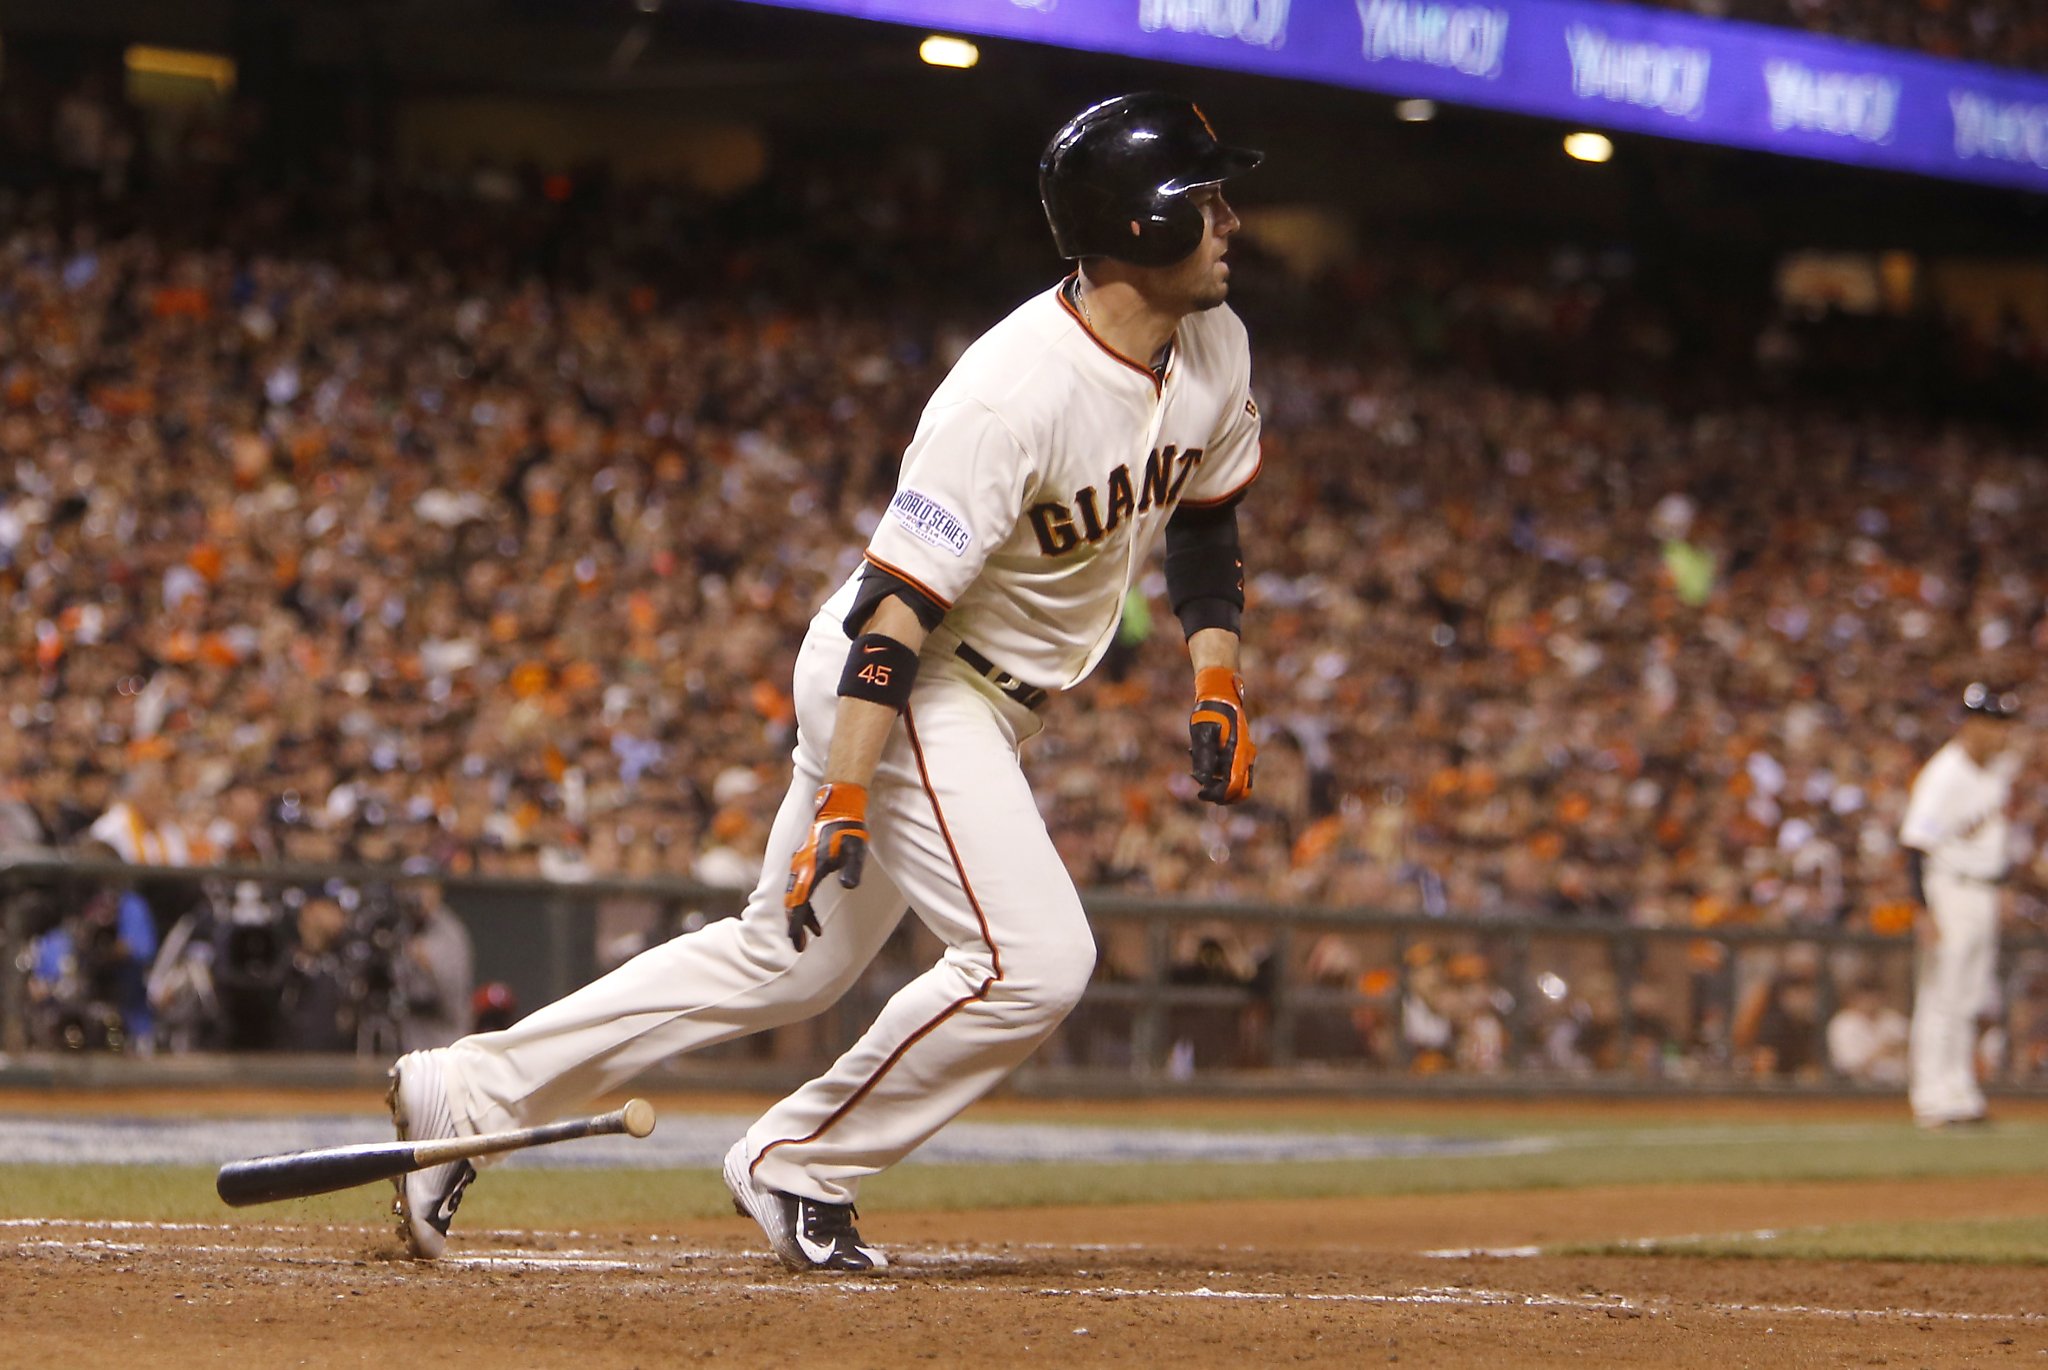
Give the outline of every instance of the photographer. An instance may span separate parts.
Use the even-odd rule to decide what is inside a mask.
[[[207,958],[218,1012],[218,1026],[209,1034],[220,1048],[231,1050],[268,1050],[278,1046],[283,991],[289,970],[290,944],[279,913],[258,884],[244,881],[235,885],[231,904],[211,909]]]
[[[153,1024],[146,989],[146,974],[159,946],[155,926],[145,901],[125,885],[94,885],[75,890],[55,925],[32,943],[29,985],[34,1037],[41,1045],[66,1048],[150,1051],[153,1045]],[[78,853],[85,861],[116,862],[120,857],[103,843],[89,842]]]
[[[418,885],[413,892],[411,930],[400,971],[407,1015],[400,1028],[406,1051],[447,1045],[471,1031],[474,949],[467,927],[447,908],[440,884]]]
[[[321,894],[308,897],[298,908],[295,921],[297,944],[290,954],[283,977],[280,1049],[301,1052],[353,1052],[357,1046],[358,1010],[351,989],[348,961],[353,942],[349,937],[349,916],[338,900]]]
[[[362,888],[334,885],[307,897],[297,914],[297,943],[284,986],[285,1049],[383,1055],[413,1041],[446,1042],[466,1031],[473,955],[467,930],[442,904],[438,886],[402,894],[381,883]]]

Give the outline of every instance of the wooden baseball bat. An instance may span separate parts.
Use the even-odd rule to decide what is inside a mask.
[[[220,1199],[233,1207],[326,1193],[388,1179],[431,1166],[583,1137],[622,1134],[641,1139],[651,1134],[656,1124],[654,1108],[644,1099],[634,1099],[611,1113],[502,1132],[415,1142],[394,1142],[331,1147],[228,1162],[218,1173],[216,1186]]]

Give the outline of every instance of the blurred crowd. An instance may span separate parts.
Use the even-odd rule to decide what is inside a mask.
[[[1843,39],[1919,51],[1938,56],[2037,70],[2048,69],[2048,12],[2031,0],[1646,0],[1651,4],[1716,18],[1730,18],[1798,28]]]
[[[94,841],[132,864],[355,860],[451,874],[672,875],[750,885],[792,745],[789,661],[808,616],[858,559],[925,396],[996,308],[1055,278],[1035,225],[918,155],[793,165],[736,201],[486,167],[415,180],[320,175],[283,190],[204,176],[116,185],[59,155],[11,164],[0,210],[0,682],[0,829],[9,847]],[[1966,680],[2024,681],[2048,638],[2048,465],[2008,429],[1788,402],[1680,347],[1674,319],[1598,265],[1461,268],[1436,258],[1300,284],[1248,247],[1238,278],[1266,426],[1265,473],[1243,509],[1251,604],[1246,680],[1262,748],[1255,802],[1226,812],[1195,802],[1185,770],[1187,665],[1156,569],[1132,599],[1116,650],[1026,755],[1053,834],[1083,887],[1445,914],[1558,916],[1677,928],[1842,926],[1900,933],[1908,917],[1894,837],[1913,771],[1946,737]],[[2016,908],[2039,926],[2048,876],[2048,790],[2035,763],[2019,792]],[[311,896],[290,910],[302,948],[335,920]],[[1371,969],[1333,947],[1316,973],[1336,983]],[[2039,383],[2040,355],[2016,346],[1993,360]],[[212,927],[235,927],[232,893],[215,893]]]
[[[1711,938],[1630,939],[1606,943],[1551,933],[1435,927],[1403,936],[1380,929],[1298,937],[1294,960],[1261,931],[1218,921],[1181,930],[1165,980],[1174,1000],[1156,1022],[1164,1038],[1156,1065],[1176,1078],[1219,1067],[1370,1067],[1414,1074],[1599,1076],[1675,1082],[1740,1079],[1773,1086],[1829,1081],[1881,1090],[1902,1088],[1906,1074],[1910,947],[1789,941],[1733,947]],[[1977,1021],[1977,1071],[1986,1082],[2048,1080],[2048,953],[2036,947],[2009,957],[1996,1000]],[[1140,1017],[1129,994],[1098,993],[1085,1001],[1047,1051],[1058,1064],[1129,1067]],[[1119,945],[1142,929],[1110,920],[1106,939],[1113,967]]]

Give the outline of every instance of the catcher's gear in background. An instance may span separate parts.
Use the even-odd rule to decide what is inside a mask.
[[[1200,783],[1200,797],[1214,804],[1234,804],[1251,794],[1256,748],[1248,732],[1242,693],[1242,679],[1223,666],[1200,669],[1196,675],[1196,703],[1190,719],[1191,767],[1194,778]]]
[[[1201,210],[1187,200],[1187,192],[1249,171],[1263,160],[1259,151],[1222,145],[1205,115],[1189,99],[1149,91],[1104,101],[1075,116],[1053,137],[1040,162],[1040,193],[1058,252],[1067,259],[1104,256],[1141,266],[1166,266],[1186,258],[1202,241],[1204,222]]]
[[[827,784],[818,791],[816,812],[806,839],[793,858],[784,900],[790,940],[798,952],[806,948],[808,936],[823,933],[811,901],[822,877],[837,870],[841,886],[851,889],[859,885],[869,838],[866,822],[867,791],[863,786],[848,783]]]

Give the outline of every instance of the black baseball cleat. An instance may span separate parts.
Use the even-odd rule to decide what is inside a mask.
[[[728,1151],[722,1173],[739,1215],[752,1217],[761,1227],[776,1255],[790,1268],[801,1271],[865,1271],[884,1268],[889,1264],[883,1252],[864,1244],[853,1223],[857,1215],[853,1205],[828,1203],[771,1189],[752,1178],[743,1138]]]
[[[857,1211],[852,1204],[830,1204],[807,1198],[771,1191],[775,1200],[781,1204],[809,1269],[853,1271],[871,1270],[887,1266],[886,1258],[880,1251],[864,1245],[855,1225]]]

